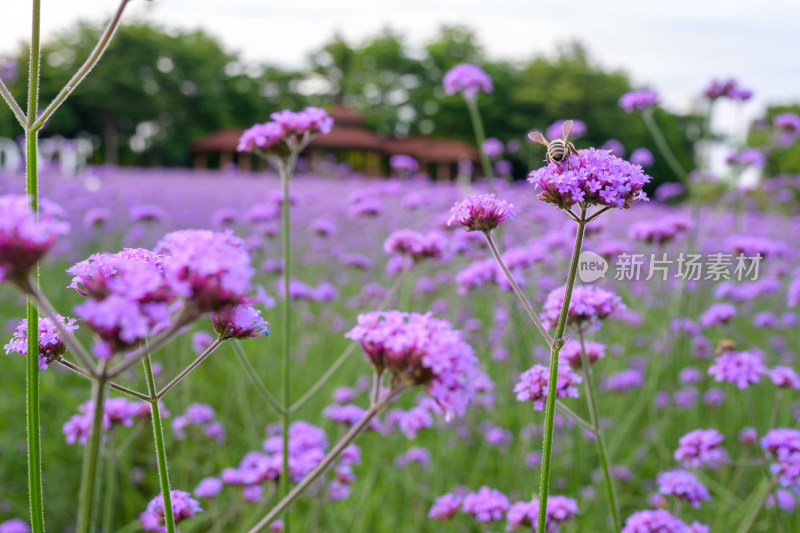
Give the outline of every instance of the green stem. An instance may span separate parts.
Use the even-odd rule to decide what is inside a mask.
[[[553,349],[553,340],[539,319],[529,302],[509,271],[504,262],[489,232],[484,232],[491,251],[506,277],[514,292],[522,304],[535,326],[544,338],[549,348]]]
[[[113,529],[114,510],[117,504],[115,500],[116,496],[115,492],[116,486],[118,451],[114,447],[113,432],[109,432],[109,434],[106,445],[105,459],[106,477],[102,521],[102,533],[110,533]]]
[[[79,496],[77,533],[90,533],[92,529],[93,510],[97,473],[103,434],[103,428],[104,404],[106,379],[105,374],[108,364],[107,360],[102,363],[101,376],[94,382],[92,392],[93,409],[92,428],[84,453],[82,476]]]
[[[176,530],[172,506],[167,462],[162,423],[158,401],[157,393],[151,365],[150,355],[146,353],[142,359],[150,398],[152,425],[153,429],[160,484],[164,507],[165,524],[167,533],[175,533]]]
[[[590,414],[590,421],[593,427],[597,449],[600,458],[605,480],[608,502],[614,522],[615,532],[620,532],[619,518],[613,482],[610,473],[608,463],[608,457],[603,433],[599,423],[599,417],[596,397],[590,363],[586,354],[585,341],[583,331],[579,329],[579,338],[581,345],[581,367],[583,375],[585,388],[585,393]]]
[[[488,157],[483,150],[483,145],[486,139],[483,123],[477,104],[477,96],[472,98],[464,97],[469,112],[475,135],[478,150],[480,155],[483,174],[489,185],[489,189],[493,189],[492,185],[493,171]]]
[[[25,129],[27,128],[27,117],[18,104],[2,80],[0,80],[0,94],[11,109],[21,126]]]
[[[765,489],[754,509],[750,514],[747,519],[738,530],[738,533],[747,533],[751,530],[757,519],[765,503],[767,498],[777,484],[778,480],[778,476],[774,476],[771,480],[765,487]]]
[[[156,395],[156,399],[160,399],[172,388],[176,385],[216,350],[223,341],[222,337],[218,337],[203,353],[182,371],[171,381]]]
[[[558,369],[558,359],[560,350],[564,343],[563,337],[566,325],[570,301],[576,277],[578,264],[586,223],[586,208],[582,207],[568,274],[564,298],[550,355],[550,371],[546,403],[541,475],[539,494],[539,504],[537,526],[536,531],[546,531],[546,514],[548,494],[550,482],[550,471],[553,435],[553,424],[554,420],[557,389]]]
[[[27,430],[27,443],[30,519],[33,533],[41,533],[45,532],[42,478],[42,454],[40,438],[39,371],[38,313],[30,294],[27,299],[27,318],[28,330],[26,378]],[[38,214],[38,204],[37,133],[30,128],[31,121],[35,118],[38,109],[40,53],[40,0],[32,0],[32,25],[30,55],[30,64],[28,84],[28,106],[26,134],[26,191],[31,200],[31,209]],[[39,268],[34,266],[33,283],[38,290],[39,284]]]
[[[257,533],[274,521],[325,471],[342,452],[369,424],[382,408],[394,399],[404,389],[398,388],[390,391],[377,403],[371,406],[357,423],[351,427],[338,443],[334,446],[317,466],[312,471],[264,517],[250,529],[248,533]]]
[[[652,108],[647,108],[642,112],[642,116],[647,127],[659,150],[665,158],[668,164],[675,175],[679,179],[688,186],[689,180],[686,172],[677,159],[674,153],[669,146],[655,121]]]
[[[291,300],[290,289],[291,267],[290,215],[289,180],[294,170],[294,166],[298,154],[296,150],[292,150],[285,165],[279,166],[283,197],[282,206],[282,231],[284,274],[284,296],[282,304],[282,329],[281,334],[282,364],[283,405],[282,418],[282,459],[281,492],[284,498],[288,496],[290,488],[289,463],[289,428],[291,421],[291,414],[289,408],[291,404],[290,384],[291,370],[291,346],[290,342],[291,328]],[[287,515],[284,525],[286,533],[290,533],[290,521]]]
[[[269,391],[250,362],[239,342],[235,340],[232,344],[238,358],[248,377],[264,400],[283,417],[285,409]]]

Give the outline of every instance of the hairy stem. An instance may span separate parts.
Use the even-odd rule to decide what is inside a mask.
[[[94,382],[97,382],[97,377],[92,374],[88,371],[62,358],[60,358],[56,361],[61,365],[79,375]],[[134,390],[110,381],[105,381],[106,385],[111,388],[135,398],[145,401],[149,401],[150,400],[149,396]]]
[[[108,364],[108,360],[101,362],[102,374],[93,384],[92,393],[93,410],[92,427],[84,452],[82,476],[79,496],[77,533],[89,533],[93,530],[92,524],[95,489],[100,452],[103,436],[104,401],[105,397],[105,378],[104,373]]]
[[[473,127],[478,150],[480,155],[483,174],[489,185],[490,190],[493,188],[492,183],[493,173],[491,164],[488,157],[483,150],[483,145],[486,139],[483,123],[477,104],[477,95],[472,98],[464,97],[467,106]]]
[[[576,277],[578,263],[586,222],[586,209],[582,206],[581,215],[570,263],[564,297],[550,356],[550,370],[545,415],[545,427],[543,443],[542,462],[539,496],[539,504],[537,526],[536,531],[546,531],[546,514],[548,494],[550,482],[550,470],[552,449],[553,429],[557,389],[558,367],[558,359],[560,350],[564,343],[563,337],[566,326],[569,305]]]
[[[233,341],[232,345],[241,364],[251,382],[262,397],[277,413],[283,416],[285,409],[270,392],[250,362],[239,342],[240,341]]]
[[[218,348],[223,341],[222,337],[218,337],[203,353],[181,372],[160,391],[156,394],[156,399],[160,399],[172,388],[176,385],[198,366]]]
[[[596,395],[596,391],[594,390],[593,379],[589,361],[586,352],[584,335],[582,330],[579,330],[579,338],[581,345],[581,368],[584,380],[584,387],[587,403],[589,410],[591,423],[594,429],[595,441],[604,476],[609,506],[613,517],[615,532],[620,532],[619,515],[617,506],[613,481],[610,474],[605,441],[603,433],[600,427]]]
[[[28,328],[26,378],[28,483],[31,526],[34,533],[43,533],[45,529],[42,478],[42,454],[40,438],[39,371],[38,365],[39,361],[39,322],[38,312],[30,294],[27,299],[27,322]],[[26,134],[26,192],[30,198],[32,210],[37,213],[39,196],[37,159],[38,153],[38,136],[30,127],[31,121],[36,115],[38,107],[39,86],[40,46],[40,17],[41,9],[40,0],[32,0],[32,23],[28,88],[28,106]],[[35,265],[33,275],[33,286],[39,288],[39,268]]]
[[[506,266],[489,232],[484,232],[491,251],[521,303],[537,329],[541,333],[551,351],[553,347],[553,340],[546,328],[543,325],[524,294],[514,279],[512,275]]]
[[[75,74],[62,89],[56,97],[46,108],[38,119],[29,112],[29,121],[36,120],[30,127],[35,131],[41,129],[45,122],[67,98],[83,80],[97,63],[107,48],[119,24],[123,12],[129,0],[122,0],[115,14],[112,18],[94,49],[84,63]]]
[[[20,124],[25,130],[27,127],[27,117],[18,104],[2,80],[0,80],[0,94],[12,111]]]
[[[325,471],[342,452],[369,424],[379,411],[399,394],[404,389],[395,389],[385,395],[381,401],[371,406],[357,423],[353,425],[337,444],[330,450],[323,460],[274,507],[271,511],[249,530],[249,533],[257,533],[266,527],[276,519]],[[285,476],[287,471],[283,471],[282,476]]]
[[[143,364],[150,397],[151,415],[160,484],[164,507],[165,525],[167,533],[175,533],[176,530],[172,506],[167,462],[162,423],[153,373],[149,354],[145,354],[142,360]]]
[[[313,384],[310,389],[289,408],[290,412],[294,413],[316,394],[329,380],[344,363],[355,350],[358,345],[354,340],[345,349],[342,353],[317,381]],[[402,272],[396,279],[389,292],[376,310],[381,311],[385,310],[399,289],[404,280],[406,279],[410,270],[406,268]]]

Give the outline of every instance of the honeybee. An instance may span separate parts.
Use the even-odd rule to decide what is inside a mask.
[[[721,339],[718,343],[716,347],[715,354],[717,356],[725,352],[730,351],[736,350],[736,345],[734,341],[730,339]]]
[[[567,141],[568,138],[573,128],[573,120],[565,120],[562,125],[562,138],[548,142],[540,130],[534,130],[529,133],[528,137],[531,141],[547,147],[546,160],[554,163],[561,168],[560,164],[571,154],[577,155],[577,151],[573,143]]]

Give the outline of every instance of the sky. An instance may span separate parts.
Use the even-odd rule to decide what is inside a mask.
[[[241,52],[246,59],[302,68],[307,53],[325,43],[336,31],[355,42],[376,34],[388,25],[406,35],[410,45],[421,46],[433,37],[441,24],[463,24],[475,29],[490,58],[520,60],[539,54],[553,52],[557,44],[576,39],[586,44],[593,57],[607,68],[625,70],[636,85],[659,90],[665,105],[676,112],[688,111],[693,98],[713,77],[734,77],[756,94],[739,114],[723,109],[716,122],[719,129],[738,124],[743,128],[747,118],[756,116],[766,104],[800,102],[800,2],[788,0],[675,0],[665,1],[643,0],[567,0],[560,2],[529,0],[308,0],[131,0],[123,20],[145,19],[159,22],[170,28],[201,28],[217,36],[228,49]],[[42,0],[42,30],[44,39],[80,19],[107,20],[118,5],[115,0]],[[6,0],[0,23],[0,55],[30,37],[30,4],[24,0]]]

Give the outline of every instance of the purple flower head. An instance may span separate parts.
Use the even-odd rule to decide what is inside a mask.
[[[329,116],[325,110],[317,107],[308,107],[298,113],[287,109],[269,115],[272,121],[280,125],[286,133],[290,135],[317,134],[328,134],[332,130],[334,123],[333,119]]]
[[[29,197],[21,195],[0,196],[0,282],[8,279],[21,284],[34,265],[52,248],[58,236],[66,234],[70,226],[61,220],[63,212],[59,206],[45,200],[40,201],[38,218],[31,208]]]
[[[549,385],[549,368],[538,364],[525,371],[513,389],[518,401],[532,402],[534,410],[540,411],[544,409]],[[582,382],[582,378],[570,369],[559,365],[556,392],[556,397],[564,398],[569,397],[575,398],[579,396],[577,385]]]
[[[641,111],[649,107],[658,105],[659,97],[657,92],[650,90],[636,90],[625,93],[619,98],[619,106],[628,113],[635,111]]]
[[[743,428],[738,434],[738,440],[743,444],[749,446],[755,445],[758,441],[758,434],[757,430],[753,427],[748,426]]]
[[[528,181],[536,185],[540,191],[538,198],[559,208],[567,209],[576,204],[587,207],[592,205],[628,208],[635,203],[647,199],[642,187],[652,179],[643,172],[641,168],[613,155],[608,151],[591,148],[586,150],[578,150],[578,155],[571,155],[559,164],[553,162],[529,174]]]
[[[447,223],[448,227],[454,223],[466,227],[467,231],[480,231],[487,232],[493,230],[502,222],[507,219],[514,219],[513,205],[496,198],[494,194],[478,194],[467,197],[453,206]]]
[[[737,312],[736,307],[730,304],[724,303],[716,303],[709,307],[699,318],[699,322],[704,328],[708,328],[725,324],[731,321],[736,316]]]
[[[564,345],[559,353],[560,360],[565,362],[574,369],[578,369],[582,367],[581,348],[581,343],[574,339],[569,339]],[[594,364],[596,361],[605,357],[605,345],[592,341],[585,342],[586,354],[587,359],[590,365]]]
[[[279,145],[284,141],[286,133],[282,125],[276,122],[269,122],[261,124],[256,124],[244,131],[239,140],[237,151],[242,152],[249,152],[256,149],[269,150]]]
[[[644,383],[644,376],[641,370],[632,368],[630,368],[610,375],[603,383],[603,389],[606,391],[612,391],[623,392],[635,388],[641,387]]]
[[[609,139],[599,148],[608,151],[619,157],[625,157],[627,152],[623,144],[619,141],[615,139]]]
[[[173,514],[176,525],[182,521],[192,517],[197,513],[203,510],[197,501],[193,499],[188,492],[177,490],[171,490],[170,492]],[[159,495],[148,504],[147,508],[139,517],[142,527],[147,531],[166,532],[164,503],[162,495]]]
[[[462,506],[463,512],[473,515],[476,521],[483,522],[497,521],[502,519],[510,506],[508,498],[498,490],[483,485],[477,492],[473,492],[467,493],[464,497]]]
[[[769,377],[777,387],[784,388],[788,388],[796,390],[800,390],[800,377],[795,370],[787,366],[777,366],[770,370],[769,371]]]
[[[746,148],[738,152],[731,152],[726,158],[726,163],[743,167],[750,166],[761,167],[765,166],[767,157],[765,153],[758,149],[750,147],[752,148]]]
[[[647,510],[637,511],[630,515],[622,528],[621,533],[693,533],[691,529],[682,521],[675,517],[665,510]]]
[[[691,221],[685,217],[676,215],[665,217],[659,220],[642,220],[632,225],[629,231],[629,236],[633,239],[642,241],[648,243],[653,243],[661,245],[678,239],[682,237],[687,233],[691,226]]]
[[[488,93],[494,92],[491,78],[486,72],[476,65],[463,63],[456,65],[447,72],[443,79],[443,85],[446,94],[451,96],[458,93],[462,93],[465,98],[473,99],[480,91]]]
[[[545,518],[546,528],[546,533],[555,533],[560,525],[571,518],[579,512],[577,502],[571,498],[559,495],[550,495],[548,499]],[[515,531],[522,527],[535,529],[538,516],[539,499],[535,498],[529,502],[518,502],[511,505],[506,515],[507,524],[507,531]]]
[[[715,381],[720,382],[727,382],[734,383],[740,389],[744,389],[759,382],[763,376],[767,373],[767,369],[763,362],[763,354],[756,351],[743,351],[727,350],[718,356],[708,370],[708,374],[714,377]]]
[[[712,79],[708,86],[704,89],[703,94],[707,99],[714,100],[723,97],[727,97],[734,100],[749,100],[752,96],[751,90],[740,87],[738,81],[732,77],[728,79]]]
[[[800,116],[794,113],[787,112],[775,115],[773,119],[773,125],[776,129],[790,132],[796,134],[800,134]]]
[[[728,455],[725,449],[721,447],[724,436],[718,431],[714,429],[699,429],[682,436],[679,440],[679,445],[674,454],[675,460],[680,462],[686,468],[698,468],[705,465],[714,468],[726,460]]]
[[[266,336],[270,333],[269,324],[261,316],[261,311],[249,305],[237,305],[224,307],[211,315],[211,319],[214,325],[215,331],[224,339],[241,339],[258,337],[262,335]]]
[[[165,263],[165,271],[170,285],[177,294],[189,300],[198,312],[216,311],[226,306],[244,304],[254,270],[250,264],[250,258],[244,246],[244,242],[230,232],[214,232],[207,230],[180,230],[167,235],[156,245],[156,250],[169,258]]]
[[[38,336],[39,344],[38,352],[39,362],[38,366],[40,371],[46,370],[51,363],[66,352],[66,347],[57,328],[50,318],[39,318],[39,332]],[[17,327],[9,343],[4,346],[6,353],[15,352],[27,356],[27,319],[23,319]],[[77,330],[76,319],[56,315],[57,319],[63,328],[71,335]]]
[[[444,521],[451,519],[461,508],[463,498],[461,495],[453,493],[446,493],[435,500],[428,513],[428,517],[435,520]]]
[[[31,530],[27,523],[20,519],[14,518],[0,523],[0,533],[30,533]]]
[[[446,241],[442,234],[435,232],[431,232],[424,234],[414,231],[405,229],[401,229],[393,232],[384,242],[383,246],[384,250],[387,254],[395,254],[407,256],[416,262],[426,259],[439,259],[443,257]]]
[[[419,169],[419,163],[411,156],[403,154],[397,154],[389,157],[389,167],[397,172],[402,172],[411,174],[417,172]]]
[[[89,299],[75,306],[75,313],[93,329],[102,340],[96,355],[105,358],[133,346],[144,339],[169,318],[169,305],[176,296],[166,277],[162,257],[149,251],[141,249],[126,249],[116,254],[96,254],[66,270],[73,275],[70,287]]]
[[[199,498],[214,498],[220,493],[223,487],[223,483],[219,478],[213,477],[209,477],[201,480],[198,484],[194,491],[194,495]]]
[[[646,148],[642,147],[636,149],[631,153],[630,160],[632,164],[647,168],[651,167],[654,163],[654,157],[651,151]]]
[[[657,483],[661,494],[675,497],[686,502],[693,507],[698,508],[702,501],[709,501],[711,497],[709,492],[703,483],[699,481],[693,473],[685,470],[675,470],[660,473],[657,478]]]
[[[164,223],[168,218],[167,212],[160,207],[152,205],[136,205],[131,208],[130,217],[133,222],[152,223]]]
[[[358,325],[347,333],[346,337],[358,341],[375,369],[387,369],[405,382],[414,385],[425,385],[427,391],[442,408],[462,416],[473,394],[472,380],[476,374],[477,360],[470,345],[464,342],[459,331],[453,329],[448,321],[434,318],[431,314],[407,313],[395,311],[365,313],[358,316]]]
[[[570,301],[567,319],[567,325],[573,325],[577,327],[588,324],[596,328],[600,328],[600,321],[606,318],[614,311],[627,309],[620,297],[611,292],[592,285],[579,285],[574,288]],[[544,306],[544,311],[540,317],[545,327],[551,329],[557,324],[566,292],[566,286],[562,286],[548,293]]]
[[[203,353],[215,340],[214,336],[206,331],[196,331],[192,336],[192,350],[199,355]]]
[[[755,257],[759,255],[764,259],[775,257],[780,258],[788,255],[788,250],[784,242],[758,237],[743,235],[737,235],[729,238],[725,242],[725,248],[729,248],[737,255],[743,255],[747,257]]]
[[[503,142],[493,137],[491,137],[486,139],[483,143],[481,148],[484,154],[491,159],[495,159],[501,156],[505,149]]]
[[[83,219],[85,228],[99,228],[106,225],[112,217],[111,211],[105,208],[92,208],[87,211]]]
[[[432,462],[430,453],[426,448],[420,447],[412,447],[406,452],[398,456],[395,460],[395,465],[400,468],[404,468],[412,463],[418,463],[423,470],[430,470]]]
[[[553,140],[562,138],[562,126],[565,120],[557,120],[546,128],[545,134],[547,139],[552,141]],[[587,132],[587,128],[585,122],[581,120],[573,119],[573,128],[568,139],[574,140],[585,136]]]
[[[770,467],[771,472],[778,477],[781,485],[796,490],[800,490],[800,430],[792,428],[779,428],[768,431],[761,441],[761,446],[775,462]]]

